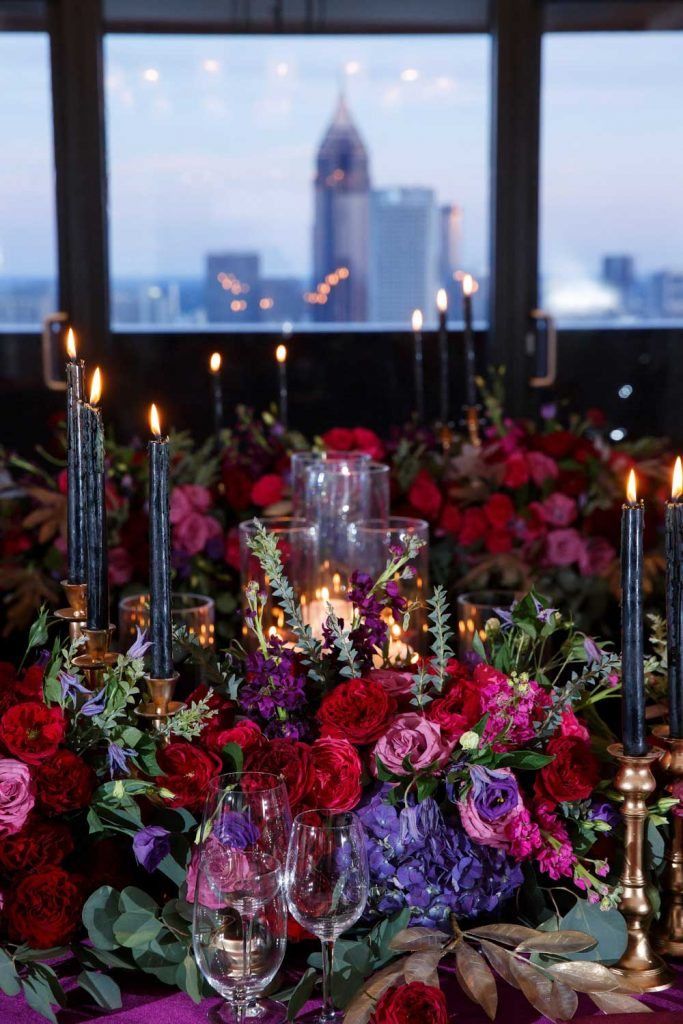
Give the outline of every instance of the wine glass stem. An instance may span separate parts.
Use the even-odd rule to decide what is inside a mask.
[[[333,964],[335,939],[330,940],[321,940],[322,954],[322,967],[323,997],[321,1017],[321,1021],[334,1020],[335,1016],[335,1012],[331,992],[331,983]]]
[[[251,952],[253,921],[253,916],[249,914],[242,914],[242,939],[243,981],[246,986],[251,975]],[[238,1024],[245,1024],[248,1004],[246,989],[239,1003],[238,1010]]]

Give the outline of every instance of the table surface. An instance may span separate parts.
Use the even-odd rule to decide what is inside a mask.
[[[69,994],[69,1005],[57,1013],[58,1024],[80,1024],[85,1021],[96,1021],[103,1024],[204,1024],[211,1009],[221,1003],[219,999],[206,999],[198,1006],[185,994],[156,982],[151,978],[126,976],[122,979],[123,1007],[116,1011],[99,1011],[80,988],[69,991],[70,968],[68,962],[57,969]],[[669,990],[644,997],[643,1001],[652,1013],[605,1015],[599,1012],[587,996],[580,996],[578,1010],[573,1024],[598,1024],[600,1020],[614,1024],[683,1024],[683,964],[676,967],[677,981]],[[498,979],[499,1002],[498,1021],[514,1024],[550,1024],[531,1007],[519,992]],[[481,1009],[464,996],[449,972],[444,971],[441,984],[446,994],[450,1019],[459,1024],[487,1024],[488,1020]],[[45,1024],[44,1018],[28,1007],[21,996],[11,998],[0,993],[0,1024]],[[316,1004],[311,1001],[302,1012],[315,1008]]]

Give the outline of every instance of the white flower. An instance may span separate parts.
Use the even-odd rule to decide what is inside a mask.
[[[459,744],[466,750],[474,750],[479,747],[480,739],[479,735],[473,731],[467,731],[460,736]]]

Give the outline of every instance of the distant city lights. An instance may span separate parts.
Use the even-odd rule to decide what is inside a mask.
[[[160,76],[158,69],[150,67],[144,70],[143,75],[144,80],[151,83],[155,83],[159,80]]]
[[[202,66],[204,71],[208,73],[217,73],[220,69],[220,64],[218,60],[212,58],[204,59]]]
[[[400,75],[401,80],[405,82],[413,82],[418,80],[420,76],[419,70],[412,68],[407,68],[402,71]]]
[[[345,65],[345,73],[350,76],[357,74],[361,70],[361,66],[359,61],[355,60],[349,60]]]
[[[275,72],[278,77],[286,77],[288,74],[290,69],[289,66],[286,62],[279,62],[275,68]]]

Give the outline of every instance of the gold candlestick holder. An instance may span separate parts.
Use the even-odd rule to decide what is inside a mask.
[[[448,455],[452,447],[454,439],[453,431],[449,423],[444,423],[440,425],[439,436],[442,450],[445,455]]]
[[[59,618],[69,623],[69,636],[72,641],[78,639],[83,635],[82,630],[87,617],[87,587],[85,583],[73,584],[65,580],[61,582],[69,606],[58,610],[54,614]]]
[[[642,756],[625,755],[622,744],[612,744],[607,751],[618,763],[615,779],[615,788],[623,797],[622,814],[625,828],[624,859],[620,881],[623,890],[619,908],[627,922],[627,945],[624,953],[613,969],[623,977],[631,990],[643,992],[655,991],[667,988],[673,982],[673,973],[651,946],[649,932],[653,909],[647,889],[648,879],[644,856],[645,825],[647,817],[647,798],[657,789],[652,767],[662,755],[662,750],[652,749]]]
[[[656,948],[662,953],[677,957],[683,957],[683,817],[676,814],[674,809],[671,815],[669,840],[666,848],[661,911],[659,920],[654,931]],[[668,725],[656,726],[653,732],[656,741],[664,747],[663,765],[672,784],[683,778],[683,738],[670,737]]]
[[[111,641],[115,627],[111,625],[105,629],[91,629],[87,627],[82,627],[82,635],[85,640],[85,646],[84,653],[73,659],[75,665],[83,670],[88,688],[94,691],[101,689],[102,683],[103,671],[106,667],[115,663],[118,655],[110,650]]]
[[[476,406],[467,406],[465,418],[466,425],[469,441],[472,446],[477,448],[481,446],[480,428],[478,411]]]
[[[146,674],[144,677],[148,696],[148,700],[141,703],[136,709],[136,714],[147,721],[151,728],[160,731],[166,723],[167,719],[173,715],[183,706],[183,702],[174,700],[173,699],[179,675],[176,671],[170,678],[156,678]]]

